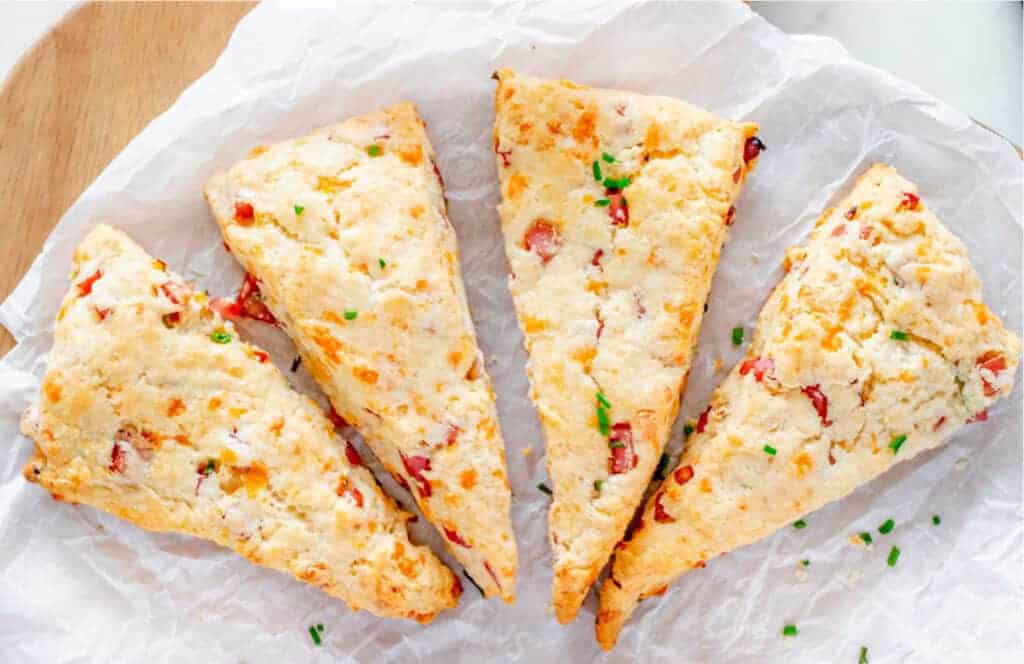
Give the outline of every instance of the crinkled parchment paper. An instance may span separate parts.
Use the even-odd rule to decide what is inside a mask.
[[[534,487],[545,478],[542,434],[528,396],[521,337],[515,323],[495,206],[499,197],[491,145],[493,68],[510,65],[524,72],[683,98],[731,118],[756,119],[768,149],[745,187],[715,281],[682,416],[693,417],[742,351],[730,346],[730,328],[750,324],[777,279],[784,247],[802,240],[819,212],[873,161],[889,162],[919,184],[923,199],[967,244],[984,281],[986,299],[1013,329],[1021,329],[1022,164],[1007,143],[940,102],[883,72],[858,63],[832,40],[784,35],[740,4],[565,7],[562,3],[465,8],[422,4],[296,6],[263,3],[242,20],[217,65],[139,135],[66,213],[23,281],[0,309],[0,320],[20,341],[0,367],[0,610],[0,658],[5,662],[270,662],[299,661],[478,662],[601,661],[745,662],[756,661],[856,662],[861,645],[869,646],[871,661],[1008,661],[1022,652],[1021,389],[944,448],[904,464],[848,498],[809,516],[806,530],[789,529],[710,563],[639,608],[611,654],[600,654],[593,640],[593,595],[575,624],[560,628],[549,611],[550,557],[546,535],[547,496]],[[415,101],[426,120],[446,182],[474,317],[496,386],[515,500],[512,508],[521,561],[517,605],[482,600],[469,584],[461,604],[426,627],[357,612],[281,574],[256,567],[218,547],[186,537],[149,533],[89,508],[58,503],[19,476],[31,445],[17,433],[18,416],[36,394],[74,245],[100,220],[115,223],[181,274],[217,295],[235,290],[240,277],[200,194],[205,179],[259,145],[402,100]],[[273,350],[274,362],[286,369],[295,351],[277,329],[246,323],[242,332]],[[848,535],[875,528],[891,516],[897,527],[868,550],[848,543]],[[324,623],[324,646],[314,647],[305,627]],[[435,534],[420,521],[417,535],[440,551]],[[903,549],[897,568],[884,562],[892,543]],[[302,370],[292,377],[299,389],[316,392]],[[781,637],[785,622],[799,625],[797,638]],[[682,444],[678,425],[671,451]]]

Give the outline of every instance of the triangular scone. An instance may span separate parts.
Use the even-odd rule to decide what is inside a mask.
[[[517,555],[510,519],[510,493],[493,389],[477,344],[460,273],[456,235],[447,218],[441,179],[421,120],[411,104],[403,104],[328,127],[301,138],[254,150],[250,157],[210,180],[205,193],[232,253],[260,281],[266,304],[295,342],[304,361],[343,419],[356,426],[393,477],[410,488],[426,517],[443,532],[446,545],[488,595],[514,601]]]
[[[497,72],[495,149],[503,199],[499,209],[511,269],[510,286],[525,339],[532,396],[545,431],[548,469],[554,486],[549,528],[554,554],[553,604],[559,621],[573,620],[585,596],[630,521],[657,464],[678,409],[712,276],[734,212],[732,205],[761,147],[755,124],[727,122],[679,100],[588,88],[566,81],[540,80],[504,70]]]
[[[60,310],[40,398],[23,419],[23,432],[35,440],[36,452],[23,471],[26,478],[46,488],[55,498],[102,509],[150,530],[186,533],[228,546],[255,563],[286,572],[345,601],[353,609],[428,622],[440,611],[456,604],[461,588],[457,578],[426,547],[413,545],[406,534],[407,517],[381,490],[353,447],[336,437],[333,425],[312,400],[292,390],[265,352],[240,340],[233,327],[208,308],[206,296],[187,285],[118,230],[99,225],[75,251],[71,287]]]
[[[878,165],[866,172],[842,203],[821,216],[805,247],[791,249],[786,259],[787,274],[763,307],[749,354],[716,390],[676,468],[649,501],[631,539],[616,552],[611,574],[601,591],[596,637],[603,647],[611,648],[623,623],[642,598],[661,592],[673,579],[713,557],[758,540],[878,476],[897,463],[942,444],[966,424],[987,419],[986,408],[1010,392],[1020,353],[1020,342],[981,301],[981,285],[962,244],[918,199],[916,187],[890,167]]]

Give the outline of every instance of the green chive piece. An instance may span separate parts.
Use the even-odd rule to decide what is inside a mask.
[[[807,527],[807,524],[805,520],[801,519],[793,523],[793,527],[797,529],[803,529]]]
[[[343,315],[345,320],[351,321],[356,319],[358,315],[358,311],[354,310],[345,310]]]
[[[890,533],[893,529],[895,524],[893,519],[887,519],[878,529],[881,534],[886,534]]]
[[[744,327],[734,327],[732,330],[732,344],[737,347],[742,345],[744,337]]]
[[[898,453],[902,445],[907,439],[907,435],[901,435],[892,439],[889,444],[888,447],[892,449],[894,455]]]
[[[688,422],[688,423],[684,424],[683,431],[684,437],[688,437],[692,434],[694,430],[694,426]]]
[[[304,210],[304,206],[297,204],[294,205],[294,210],[296,215],[300,215],[302,214]]]
[[[379,157],[382,153],[382,148],[378,145],[371,145],[366,148],[367,154],[372,157]]]
[[[789,637],[796,636],[798,632],[797,627],[792,624],[788,624],[790,625],[785,625],[782,632],[784,636]]]
[[[869,664],[868,655],[868,649],[865,645],[860,648],[860,653],[858,661],[858,664]]]
[[[610,409],[611,405],[607,398],[601,392],[597,392],[596,395],[597,400],[601,404],[606,408]]]
[[[383,269],[386,267],[386,261],[382,258],[378,260],[378,261],[380,268]]]
[[[941,521],[941,520],[940,516],[936,514],[937,515],[933,515],[932,520],[933,525],[940,525]]]
[[[207,464],[203,470],[203,474],[207,476],[215,472],[215,459],[208,459]]]
[[[549,495],[553,495],[551,490],[547,485],[543,483],[539,483],[537,486],[537,489],[544,493],[548,494]]]
[[[802,559],[802,564],[804,567],[808,567],[810,564],[810,560],[808,559],[804,559],[803,561]]]
[[[226,344],[232,342],[232,335],[222,330],[216,330],[211,333],[210,337],[215,343],[222,344]]]
[[[308,628],[309,634],[310,634],[313,641],[316,646],[320,646],[322,642],[319,634],[313,625]]]
[[[618,179],[609,177],[603,179],[603,185],[608,189],[622,190],[631,184],[631,179],[627,176]]]
[[[594,160],[592,167],[593,176],[595,180],[600,181],[602,180],[602,173],[601,169],[600,164],[597,160]]]
[[[316,628],[318,632],[322,632],[324,631],[324,627],[322,623],[318,623],[316,627]]]
[[[890,334],[890,338],[894,340],[898,340],[903,341],[909,339],[909,335],[906,331],[893,330]]]
[[[613,163],[615,162],[615,158],[606,152],[603,152],[601,156],[601,157],[605,162],[609,163]]]
[[[598,425],[602,436],[608,437],[610,431],[610,423],[607,412],[602,406],[598,405],[597,410]]]
[[[873,543],[873,539],[870,533],[866,532],[862,532],[859,536],[862,541],[869,545]]]
[[[655,478],[659,480],[664,480],[667,475],[667,472],[670,459],[667,453],[662,453],[655,472]]]
[[[594,205],[598,207],[605,207],[609,205],[610,205],[610,200],[606,198],[602,198],[595,201]]]
[[[777,453],[777,449],[769,445],[765,445],[762,450],[767,454],[771,456],[775,456]]]
[[[618,441],[614,441],[609,443],[609,447],[613,449],[618,448],[623,448],[625,447],[624,443]]]
[[[594,483],[594,489],[599,493],[601,492],[604,481],[602,480],[596,480]]]
[[[900,550],[897,546],[893,546],[887,558],[887,564],[891,567],[895,567],[897,563],[900,556]]]

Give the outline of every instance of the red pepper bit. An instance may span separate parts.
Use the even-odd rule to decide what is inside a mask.
[[[112,312],[112,308],[106,308],[94,307],[95,313],[99,321],[105,320],[108,315]]]
[[[987,409],[983,409],[970,418],[966,423],[982,422],[987,421],[988,417]]]
[[[559,252],[561,241],[554,227],[544,219],[535,219],[524,234],[524,248],[528,251],[533,251],[538,255],[544,265]]]
[[[675,521],[676,519],[666,512],[661,502],[665,491],[660,491],[655,495],[654,506],[654,518],[656,522],[663,523],[670,523]]]
[[[263,302],[258,281],[252,274],[246,273],[237,299],[242,311],[243,316],[271,324],[276,323],[276,319]]]
[[[757,157],[761,151],[766,150],[766,146],[756,135],[747,139],[745,143],[743,157],[745,163],[748,163]]]
[[[606,189],[605,194],[609,201],[608,210],[608,214],[612,221],[612,225],[618,227],[627,227],[629,224],[629,213],[628,202],[620,191],[616,189]]]
[[[824,427],[831,426],[832,422],[828,420],[828,399],[818,385],[804,387],[802,390],[810,399],[814,408],[820,417]]]
[[[443,192],[445,188],[445,183],[442,175],[435,160],[431,159],[432,168],[439,182],[440,186]]]
[[[345,494],[350,495],[353,499],[355,503],[358,508],[362,508],[364,505],[364,499],[363,495],[358,488],[353,486],[346,489]]]
[[[918,210],[920,200],[918,196],[909,192],[903,192],[901,201],[898,207],[899,209]]]
[[[496,585],[499,589],[502,587],[500,582],[496,574],[493,569],[490,565],[488,561],[484,561],[484,565],[486,570],[489,574]]]
[[[424,498],[431,496],[432,490],[429,480],[421,474],[425,471],[431,471],[431,466],[430,459],[424,456],[416,455],[407,457],[404,453],[399,452],[403,464],[406,470],[413,479],[417,482],[419,495]]]
[[[452,596],[456,600],[460,597],[463,592],[463,587],[460,580],[458,576],[453,575]]]
[[[831,234],[832,237],[837,237],[841,236],[845,234],[846,228],[846,224],[840,224],[834,228]]]
[[[269,361],[269,355],[264,351],[256,349],[258,350],[254,350],[254,355],[258,358],[261,363],[265,363]]]
[[[181,304],[181,301],[178,296],[182,287],[174,282],[168,281],[161,284],[159,288],[170,301],[175,304]]]
[[[941,416],[935,423],[933,427],[933,431],[937,431],[942,427],[946,420],[946,416]]]
[[[758,356],[744,360],[740,367],[739,375],[745,375],[752,371],[757,382],[761,382],[766,374],[771,374],[774,370],[774,361],[770,358],[763,358]]]
[[[864,240],[868,239],[872,231],[872,227],[868,225],[862,228],[860,232],[859,237]]]
[[[734,183],[739,183],[742,173],[742,167],[737,167],[732,174],[732,178]]]
[[[332,404],[327,414],[327,417],[336,428],[345,428],[349,426],[348,422],[344,418],[339,415]]]
[[[677,484],[684,485],[692,479],[695,474],[691,465],[687,465],[679,468],[673,472],[673,477]]]
[[[465,548],[472,548],[454,529],[450,529],[446,526],[442,526],[444,533],[448,540]]]
[[[103,271],[98,269],[91,275],[77,284],[78,294],[79,297],[84,297],[91,294],[93,285],[103,276]]]
[[[166,314],[162,316],[162,322],[166,327],[171,328],[175,326],[180,323],[181,317],[180,312],[171,312],[173,313]]]
[[[235,219],[241,226],[251,226],[254,220],[254,208],[249,202],[235,202]]]
[[[604,253],[602,248],[598,248],[595,252],[593,256],[591,261],[591,265],[596,266],[600,266],[600,262],[602,257]]]
[[[624,117],[625,113],[626,105],[624,104],[619,104],[614,107],[615,112],[619,115]]]
[[[627,472],[636,466],[639,459],[635,453],[631,426],[630,422],[620,422],[612,425],[609,439],[611,446],[610,472],[615,475]]]
[[[453,425],[449,425],[448,432],[446,438],[446,445],[449,446],[453,445],[457,440],[458,435],[461,431],[460,427]]]
[[[996,351],[988,351],[977,358],[976,363],[980,368],[992,372],[995,376],[1001,371],[1008,369],[1005,357],[1000,353]],[[995,396],[999,391],[983,377],[981,379],[983,386],[985,396]]]
[[[126,465],[126,454],[124,450],[119,444],[115,442],[111,450],[110,457],[111,461],[107,468],[112,472],[123,473]]]
[[[397,473],[392,472],[388,471],[394,481],[407,491],[411,491],[408,483],[405,478]],[[411,515],[409,521],[413,523],[419,519],[415,515]]]
[[[710,404],[700,415],[698,418],[696,426],[696,433],[700,434],[703,433],[707,425],[709,419],[709,415],[711,410]]]
[[[733,223],[736,210],[734,206],[730,206],[725,217],[724,222],[726,226],[731,226]]]
[[[848,220],[854,220],[856,217],[858,209],[858,206],[855,205],[850,208],[844,213],[844,217]]]
[[[348,463],[354,466],[363,466],[363,462],[359,453],[350,441],[346,441],[345,452]]]

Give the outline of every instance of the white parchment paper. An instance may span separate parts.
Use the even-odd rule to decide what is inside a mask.
[[[1012,328],[1021,329],[1022,165],[1008,143],[907,83],[855,61],[832,40],[784,35],[738,3],[713,5],[537,4],[463,8],[448,4],[322,5],[267,3],[243,19],[215,67],[139,135],[66,213],[25,278],[0,309],[0,320],[19,341],[0,369],[0,627],[0,662],[303,662],[310,661],[463,662],[716,661],[856,662],[861,645],[869,647],[870,662],[1011,661],[1022,655],[1021,389],[944,448],[902,465],[848,498],[809,516],[806,530],[788,530],[710,563],[639,608],[611,654],[600,654],[593,639],[593,595],[573,626],[559,627],[548,608],[551,573],[546,531],[547,496],[534,487],[545,478],[542,433],[527,394],[522,343],[505,283],[506,266],[495,208],[499,195],[491,146],[493,68],[510,65],[527,73],[683,98],[731,118],[758,120],[767,149],[745,189],[716,278],[682,414],[692,417],[743,350],[731,347],[729,329],[743,323],[748,333],[762,302],[779,277],[783,247],[802,240],[818,213],[872,161],[889,161],[920,186],[922,197],[969,246],[991,306]],[[200,193],[206,177],[260,145],[402,100],[415,101],[426,120],[445,177],[476,326],[496,387],[514,494],[513,515],[521,562],[516,606],[481,600],[469,584],[460,606],[425,627],[348,611],[342,604],[281,574],[258,568],[215,546],[186,537],[148,533],[95,510],[58,503],[19,476],[31,445],[17,433],[17,418],[37,392],[74,245],[99,221],[115,223],[180,273],[217,295],[235,290],[241,272],[226,252]],[[286,370],[295,351],[279,331],[255,323],[243,327]],[[846,538],[865,529],[876,533],[873,549],[854,547]],[[324,623],[324,646],[314,647],[305,627]],[[898,566],[889,568],[884,560],[893,543],[903,550]],[[416,533],[440,552],[435,534],[421,522]],[[316,392],[302,370],[292,376],[299,389]],[[891,516],[897,528],[883,537],[875,528]],[[798,624],[798,637],[782,638],[785,623]],[[682,444],[678,425],[671,450]]]

